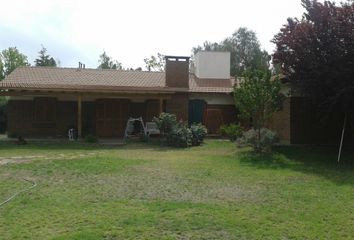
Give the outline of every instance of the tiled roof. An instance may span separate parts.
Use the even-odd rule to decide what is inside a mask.
[[[112,70],[88,69],[66,68],[44,67],[19,67],[8,76],[4,80],[0,82],[0,89],[22,89],[39,90],[43,89],[83,91],[137,91],[152,91],[156,92],[163,91],[174,91],[177,89],[165,87],[165,72],[130,71]],[[232,91],[233,79],[199,79],[190,73],[190,92],[218,92],[223,93]]]
[[[189,82],[190,92],[212,92],[225,93],[229,93],[233,91],[234,82],[235,82],[233,78],[229,79],[201,79],[192,74],[190,74],[190,78]]]

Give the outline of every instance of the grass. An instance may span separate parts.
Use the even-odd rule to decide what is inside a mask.
[[[238,149],[230,142],[214,140],[209,140],[203,146],[187,149],[173,149],[151,144],[132,143],[122,147],[108,148],[77,144],[31,144],[24,146],[18,146],[8,143],[0,142],[0,158],[12,160],[0,166],[0,203],[15,192],[30,186],[23,178],[36,181],[39,186],[19,196],[0,208],[0,239],[354,239],[354,151],[344,148],[343,162],[336,164],[336,149],[327,147],[277,147],[272,155],[255,156],[246,149]]]

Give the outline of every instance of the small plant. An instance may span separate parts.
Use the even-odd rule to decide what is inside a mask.
[[[231,140],[229,141],[235,141],[242,136],[243,132],[243,128],[238,124],[230,124],[228,125],[224,125],[220,127],[220,133],[224,136],[225,136]]]
[[[7,137],[10,138],[17,138],[18,136],[18,134],[14,132],[11,132],[7,134]]]
[[[178,123],[175,115],[167,113],[161,113],[159,117],[155,117],[153,120],[156,124],[160,131],[163,142],[169,146],[178,147],[183,147],[198,146],[203,142],[205,137],[207,133],[207,129],[203,125],[199,124],[193,124],[190,129],[185,123]]]
[[[175,147],[180,147],[184,148],[189,147],[192,145],[192,133],[190,129],[183,123],[180,123],[173,127],[172,131],[167,134],[167,145]]]
[[[177,118],[176,120],[176,115],[168,113],[163,112],[158,116],[160,117],[154,117],[153,120],[156,124],[160,131],[160,134],[164,137],[173,130],[174,127],[178,125]]]
[[[260,131],[256,130],[252,128],[253,129],[247,130],[249,131],[244,132],[242,137],[238,139],[238,144],[241,145],[248,145],[252,146],[256,153],[257,152],[270,152],[271,150],[272,145],[280,141],[276,133],[266,128],[261,128]]]
[[[198,146],[203,143],[204,139],[205,138],[207,134],[207,130],[205,126],[199,123],[200,124],[193,123],[190,128],[192,136],[192,141],[191,139],[192,146]]]
[[[97,139],[94,135],[90,134],[89,134],[85,137],[85,141],[88,143],[97,143]]]

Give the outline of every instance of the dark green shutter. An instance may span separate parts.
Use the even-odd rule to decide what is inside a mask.
[[[203,117],[206,104],[204,100],[190,100],[189,103],[189,114],[188,121],[190,126],[193,123],[203,123]]]

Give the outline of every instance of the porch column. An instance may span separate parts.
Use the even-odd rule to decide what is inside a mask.
[[[82,96],[80,93],[78,96],[78,104],[77,121],[78,135],[78,139],[81,139],[82,137]]]
[[[159,101],[159,113],[161,114],[163,111],[163,98],[160,98]]]

